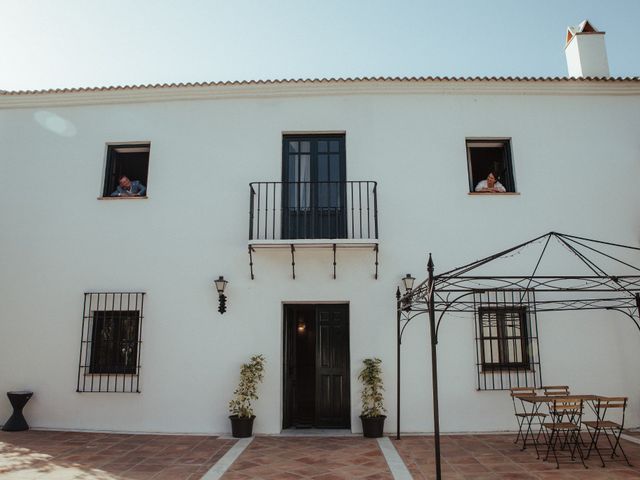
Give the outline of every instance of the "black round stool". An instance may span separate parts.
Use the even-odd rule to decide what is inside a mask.
[[[28,430],[29,427],[23,415],[22,411],[29,399],[33,396],[33,392],[29,391],[9,391],[7,395],[14,410],[11,416],[3,426],[2,431],[21,431]]]

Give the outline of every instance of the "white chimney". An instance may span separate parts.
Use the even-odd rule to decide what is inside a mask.
[[[566,41],[565,52],[568,68],[569,77],[608,77],[610,76],[605,44],[604,38],[605,32],[600,32],[585,19],[578,27],[568,27]]]

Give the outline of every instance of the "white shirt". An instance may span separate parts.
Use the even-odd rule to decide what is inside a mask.
[[[484,189],[489,188],[488,185],[486,178],[485,180],[480,181],[475,188],[475,191],[478,192],[482,191]],[[505,193],[506,191],[505,187],[500,183],[501,182],[496,181],[493,187],[497,192],[501,193]]]

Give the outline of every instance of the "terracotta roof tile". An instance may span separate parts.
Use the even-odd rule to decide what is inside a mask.
[[[609,83],[616,82],[635,83],[640,82],[640,77],[586,77],[582,78],[562,77],[494,77],[449,77],[427,76],[425,77],[364,77],[287,79],[202,82],[170,83],[156,84],[94,87],[64,88],[60,89],[0,91],[0,96],[49,94],[136,90],[201,87],[262,85],[326,83],[392,82],[396,83],[427,82],[556,82],[604,82]]]

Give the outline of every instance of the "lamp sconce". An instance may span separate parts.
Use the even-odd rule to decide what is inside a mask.
[[[297,326],[297,330],[298,334],[303,335],[305,334],[306,330],[306,324],[303,318],[302,318],[298,320]]]
[[[413,288],[414,283],[415,279],[411,274],[407,273],[405,277],[402,279],[406,292],[410,292]]]
[[[402,279],[405,290],[405,293],[410,293],[412,290],[414,285],[415,279],[411,274],[407,273],[405,277]],[[407,299],[403,299],[403,303],[402,308],[405,311],[410,311],[411,309],[410,301]]]
[[[223,276],[219,276],[219,278],[214,281],[215,286],[219,296],[219,305],[218,310],[220,314],[224,314],[226,311],[226,301],[227,297],[223,294],[226,286],[228,282]]]

